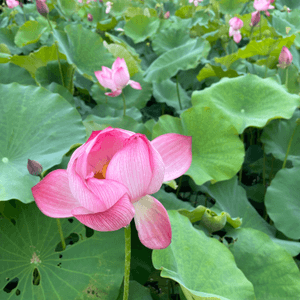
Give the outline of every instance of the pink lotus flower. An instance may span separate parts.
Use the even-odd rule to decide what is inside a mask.
[[[229,20],[230,29],[229,30],[229,36],[233,36],[234,41],[237,43],[239,43],[242,37],[240,32],[239,29],[243,27],[243,21],[240,19],[236,17],[235,17]]]
[[[256,11],[252,13],[251,16],[252,16],[251,19],[251,23],[249,25],[254,27],[255,26],[260,22],[260,12],[258,11]]]
[[[88,21],[92,22],[93,21],[93,17],[92,14],[89,13],[87,16]]]
[[[276,0],[254,0],[254,2],[253,7],[258,11],[264,11],[267,16],[270,16],[270,13],[266,10],[270,9],[274,9],[275,7],[270,4]]]
[[[167,19],[170,17],[170,11],[168,11],[164,14],[164,18]]]
[[[192,2],[195,4],[193,5],[197,7],[199,3],[203,2],[203,0],[189,0],[189,3],[193,3]]]
[[[99,82],[103,87],[108,88],[112,90],[112,92],[104,94],[113,97],[119,96],[122,92],[122,89],[129,84],[132,88],[140,90],[142,89],[141,85],[138,82],[131,80],[125,60],[118,57],[112,66],[112,70],[104,66],[102,67],[102,71],[94,71],[95,75]]]
[[[105,11],[107,15],[109,13],[112,7],[112,2],[109,1],[105,3],[106,7],[106,11]]]
[[[19,5],[19,1],[13,0],[6,0],[6,2],[9,8],[11,9]]]
[[[42,16],[46,17],[49,12],[49,9],[46,3],[46,0],[36,0],[36,4],[37,10]]]
[[[46,215],[53,218],[66,218],[74,216],[82,223],[91,228],[98,231],[114,231],[126,226],[134,219],[140,240],[146,247],[153,249],[164,249],[170,244],[172,235],[170,221],[166,210],[160,202],[149,194],[157,192],[161,187],[162,183],[176,178],[182,175],[189,169],[192,159],[191,147],[192,143],[192,137],[173,133],[165,134],[156,138],[150,142],[145,135],[121,129],[109,127],[101,131],[94,131],[85,144],[76,149],[72,155],[66,170],[59,169],[51,172],[45,178],[32,188],[32,193],[38,207]]]
[[[279,67],[283,69],[287,67],[292,63],[293,57],[291,53],[287,47],[283,46],[283,47],[279,56],[279,62],[278,67]]]

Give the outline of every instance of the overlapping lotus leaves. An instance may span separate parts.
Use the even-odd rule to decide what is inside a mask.
[[[287,159],[292,161],[294,163],[300,163],[300,150],[299,146],[300,140],[300,127],[299,120],[296,119],[300,119],[300,111],[295,111],[292,118],[288,120],[274,120],[264,128],[261,138],[261,141],[264,143],[265,151],[267,154],[271,153],[276,158],[284,161],[287,152],[288,150],[288,155]]]
[[[16,82],[23,85],[36,85],[35,81],[27,70],[21,67],[11,63],[3,63],[1,64],[0,65],[0,83],[4,84],[8,84],[12,82]]]
[[[242,143],[239,138],[236,130],[230,123],[225,115],[219,110],[215,108],[205,107],[198,105],[183,112],[180,119],[166,115],[161,117],[153,129],[153,138],[165,133],[177,133],[189,136],[192,136],[192,154],[193,158],[191,166],[186,173],[191,176],[199,186],[209,180],[216,182],[232,178],[239,170],[243,162],[245,151]]]
[[[145,81],[160,82],[166,80],[177,74],[178,70],[186,70],[194,68],[200,63],[201,59],[206,58],[210,50],[210,44],[206,40],[199,38],[190,40],[183,45],[168,51],[163,54],[156,59],[148,68],[145,73]]]
[[[240,269],[237,268],[233,256],[225,245],[221,244],[218,240],[207,237],[203,232],[194,228],[190,222],[189,219],[175,211],[168,211],[172,227],[173,236],[172,241],[169,247],[158,251],[154,250],[152,254],[152,260],[155,268],[161,270],[161,277],[165,277],[170,278],[176,281],[185,288],[193,295],[193,299],[203,299],[200,297],[216,297],[220,299],[241,300],[239,299],[250,300],[255,300],[253,285],[247,279]]]
[[[114,62],[114,58],[103,45],[103,41],[101,37],[96,33],[91,31],[80,24],[73,25],[69,25],[65,26],[64,31],[58,30],[54,30],[54,35],[58,42],[60,51],[66,55],[69,64],[73,64],[77,67],[77,71],[81,74],[92,80],[96,81],[96,78],[93,72],[101,70],[103,66],[111,67],[112,63]]]
[[[15,278],[18,278],[18,285],[10,293],[0,290],[0,298],[4,300],[16,298],[17,289],[21,298],[34,300],[45,299],[88,299],[90,295],[94,295],[101,299],[106,300],[116,299],[123,279],[124,267],[124,235],[122,230],[111,232],[95,232],[91,238],[85,238],[85,227],[74,218],[71,223],[66,219],[61,220],[63,233],[66,238],[72,233],[78,235],[79,241],[61,252],[55,252],[55,248],[60,242],[60,238],[56,220],[48,217],[41,213],[36,204],[32,203],[28,205],[22,205],[15,225],[5,219],[0,219],[0,235],[1,245],[5,245],[5,251],[1,251],[0,266],[0,282],[2,287]],[[35,268],[39,270],[40,278],[39,285],[33,285],[33,272]]]
[[[282,118],[288,119],[291,118],[295,110],[300,104],[300,97],[286,92],[285,89],[270,78],[263,79],[255,75],[248,75],[230,79],[224,78],[219,82],[201,91],[197,91],[192,94],[192,105],[200,104],[204,106],[210,107],[214,106],[226,114],[230,121],[237,130],[239,134],[243,133],[244,129],[251,126],[258,127],[262,127],[273,119]]]
[[[0,94],[7,96],[0,99],[0,132],[2,133],[0,141],[0,200],[18,199],[26,204],[34,200],[30,189],[38,182],[38,178],[29,174],[27,168],[27,162],[28,158],[35,160],[42,164],[44,171],[60,162],[62,157],[69,149],[73,144],[85,141],[85,131],[81,121],[81,117],[75,108],[70,105],[66,100],[57,94],[54,94],[40,87],[18,85],[20,84],[15,83],[5,85],[0,83]]]

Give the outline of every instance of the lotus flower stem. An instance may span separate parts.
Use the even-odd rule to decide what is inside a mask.
[[[63,250],[65,250],[66,246],[65,240],[63,234],[61,225],[60,221],[61,220],[57,218],[56,220],[57,222],[58,229],[60,236]]]
[[[288,68],[286,68],[286,76],[285,85],[288,91]]]
[[[64,83],[63,74],[60,60],[59,55],[58,43],[59,42],[55,41],[55,45],[56,49],[57,57],[59,68],[61,78],[63,87],[66,87]],[[53,28],[49,19],[48,13],[47,16],[48,23],[53,34]]]
[[[242,173],[243,169],[241,165],[241,168],[239,172],[239,182],[241,182],[242,178]],[[244,135],[242,132],[241,136],[241,140],[243,144],[243,148],[244,146]]]
[[[297,129],[297,127],[299,123],[298,119],[296,122],[296,125],[294,129],[293,133],[289,142],[288,146],[284,160],[283,164],[282,169],[284,169],[286,165],[287,159],[292,143],[293,139]]]
[[[123,115],[125,118],[126,114],[126,102],[125,97],[123,91],[122,93],[123,102],[124,106],[123,111]]]
[[[131,229],[130,224],[124,228],[125,230],[125,262],[124,281],[124,289],[123,300],[128,300],[129,294],[129,286],[130,270],[131,250]]]
[[[178,75],[177,73],[176,79],[176,83],[177,93],[178,99],[180,110],[182,110],[181,99],[180,100],[179,86],[178,79]]]

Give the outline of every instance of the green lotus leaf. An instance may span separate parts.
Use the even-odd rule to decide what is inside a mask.
[[[200,297],[216,297],[220,299],[241,300],[255,299],[253,287],[242,272],[237,267],[233,257],[228,248],[215,239],[207,237],[204,232],[200,231],[193,227],[188,218],[175,211],[168,211],[173,233],[171,245],[166,248],[161,250],[153,250],[152,255],[153,264],[155,268],[161,270],[161,277],[173,279],[186,289],[193,295],[193,299],[203,299]]]
[[[158,29],[159,25],[160,25],[160,21],[157,17],[153,17],[149,18],[144,15],[137,15],[133,17],[125,24],[124,31],[125,29],[125,34],[129,37],[135,42],[133,43],[137,43],[141,42],[154,35]]]
[[[40,212],[35,203],[22,206],[15,225],[5,219],[0,219],[0,233],[1,245],[5,245],[5,252],[3,248],[0,255],[0,278],[1,286],[5,287],[8,282],[17,279],[17,286],[9,293],[0,288],[0,300],[17,299],[29,299],[33,300],[46,299],[72,299],[76,300],[91,299],[92,295],[100,299],[107,300],[116,299],[123,279],[124,271],[124,234],[123,230],[111,232],[99,232],[95,231],[92,237],[86,238],[85,227],[75,219],[61,219],[61,223],[64,237],[68,237],[71,233],[79,238],[78,242],[68,246],[64,251],[54,252],[60,242],[60,238],[55,219],[47,217]],[[40,276],[40,280],[33,284],[33,275],[35,268]]]
[[[16,82],[23,85],[36,85],[36,84],[35,80],[31,77],[30,73],[25,69],[14,64],[10,63],[5,63],[7,64],[0,64],[0,83],[4,84],[8,84],[14,82]]]
[[[287,152],[288,150],[288,155],[287,159],[292,161],[295,163],[300,162],[300,151],[299,147],[300,139],[300,127],[297,123],[297,121],[300,117],[300,112],[296,110],[292,118],[288,120],[274,120],[264,128],[261,140],[264,144],[264,148],[266,153],[272,153],[274,157],[283,161],[284,161]],[[288,146],[291,141],[290,147]]]
[[[70,16],[76,12],[77,5],[77,1],[73,0],[57,0],[57,3],[60,9],[63,13],[65,15],[70,17]]]
[[[198,105],[187,110],[181,114],[181,119],[165,115],[160,117],[153,129],[153,138],[166,133],[175,133],[192,136],[192,164],[185,174],[190,175],[197,184],[200,185],[209,180],[214,181],[220,181],[228,179],[234,176],[238,171],[243,163],[244,155],[244,147],[238,136],[235,128],[228,121],[226,116],[219,110],[214,108],[204,107]]]
[[[15,44],[20,48],[29,44],[36,43],[40,38],[43,32],[47,30],[49,28],[46,26],[36,21],[30,20],[23,24],[19,29],[15,37]]]
[[[299,33],[300,29],[299,18],[300,9],[294,9],[290,11],[292,12],[281,12],[278,10],[274,10],[274,12],[272,15],[272,25],[278,34],[279,34],[284,37]],[[286,29],[289,28],[288,30]]]
[[[73,64],[77,67],[77,71],[81,74],[88,77],[92,80],[96,81],[96,76],[95,78],[94,72],[102,69],[102,65],[111,68],[114,61],[113,55],[107,51],[103,45],[102,38],[96,33],[84,27],[80,24],[72,25],[74,24],[70,24],[64,27],[64,31],[54,30],[54,35],[58,42],[60,51],[66,55],[69,64]]]
[[[38,177],[31,176],[27,169],[27,162],[29,158],[37,161],[42,165],[44,170],[46,170],[60,162],[63,156],[70,148],[75,143],[85,142],[85,132],[79,113],[63,98],[57,94],[54,94],[41,87],[27,86],[20,85],[15,83],[5,85],[0,83],[0,94],[5,96],[0,99],[0,130],[1,134],[0,145],[0,200],[18,199],[25,203],[33,201],[31,187],[38,183]]]
[[[74,92],[74,85],[73,81],[75,69],[75,67],[64,60],[60,60],[62,74],[63,76],[63,82],[62,80],[58,61],[52,61],[47,64],[47,66],[38,68],[35,74],[35,78],[38,83],[42,86],[45,87],[54,82],[59,84],[63,86],[68,89],[68,90],[72,95]]]
[[[300,97],[286,92],[285,89],[270,78],[263,79],[255,75],[250,74],[248,75],[230,79],[224,78],[219,82],[201,91],[197,91],[192,94],[192,105],[200,104],[209,107],[214,106],[226,113],[231,122],[238,131],[239,135],[243,132],[245,128],[252,126],[259,127],[265,126],[270,120],[278,118],[284,118],[288,119],[292,117],[294,111],[300,104]]]
[[[57,54],[55,45],[53,43],[53,45],[49,47],[45,46],[41,47],[39,50],[29,54],[28,56],[22,56],[14,55],[10,60],[10,62],[14,63],[14,64],[26,69],[31,75],[34,79],[37,69],[40,67],[46,66],[49,61],[56,61],[57,59]],[[66,58],[65,54],[59,53],[60,60],[61,59],[66,59]]]
[[[273,221],[276,227],[288,237],[294,239],[300,239],[300,221],[299,217],[300,213],[300,201],[299,197],[300,191],[300,167],[298,166],[291,169],[283,169],[276,173],[275,177],[272,181],[270,186],[268,187],[265,198],[265,203],[268,213],[270,217]]]
[[[285,250],[275,243],[264,233],[254,229],[248,228],[243,228],[235,231],[233,237],[238,239],[230,248],[239,269],[241,269],[249,281],[253,284],[256,298],[257,300],[276,299],[297,299],[300,292],[300,281],[299,270],[293,259]]]
[[[215,66],[210,64],[206,64],[200,71],[197,77],[198,80],[201,81],[207,78],[212,77],[216,77],[221,78],[225,77],[232,78],[237,77],[239,76],[237,72],[237,71],[229,69],[230,70],[225,71],[219,66]]]
[[[200,63],[201,59],[206,58],[210,50],[210,46],[208,42],[201,38],[197,38],[189,41],[183,45],[168,51],[163,54],[156,59],[145,72],[145,80],[147,81],[160,82],[168,79],[177,74],[178,70],[186,70],[194,68]]]

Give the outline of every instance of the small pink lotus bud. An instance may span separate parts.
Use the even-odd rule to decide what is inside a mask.
[[[170,11],[168,11],[164,14],[164,18],[167,19],[170,17]]]
[[[49,12],[49,9],[46,3],[46,0],[36,0],[36,4],[37,10],[42,16],[46,17]]]
[[[277,66],[283,69],[287,67],[292,63],[293,57],[291,53],[288,49],[287,47],[283,46],[283,47],[279,56],[279,64]]]
[[[92,14],[89,14],[87,15],[88,21],[92,22],[93,21],[93,17]]]
[[[27,168],[30,174],[36,176],[40,176],[43,170],[42,165],[38,162],[37,161],[28,159],[28,161]]]
[[[251,14],[252,15],[251,19],[251,23],[249,25],[253,27],[257,25],[260,21],[260,12],[258,11],[256,11]]]

